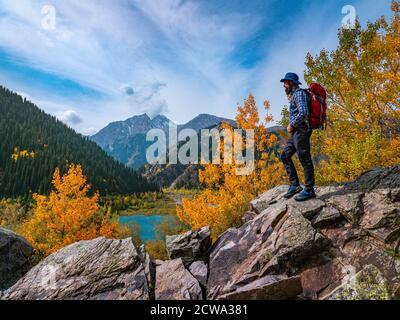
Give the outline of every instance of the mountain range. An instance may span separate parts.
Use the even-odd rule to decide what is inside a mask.
[[[142,114],[128,119],[124,121],[113,122],[90,138],[98,144],[105,151],[119,161],[130,167],[137,169],[148,181],[151,185],[156,185],[161,188],[186,188],[191,189],[200,187],[198,179],[198,171],[201,165],[195,164],[148,164],[146,157],[146,149],[154,142],[146,142],[146,136],[147,132],[152,129],[162,129],[168,138],[169,119],[161,114],[152,119],[146,114]],[[209,129],[216,128],[221,130],[221,123],[226,122],[237,128],[236,122],[230,119],[223,118],[208,114],[200,114],[185,124],[177,125],[177,131],[179,132],[184,129],[192,129],[197,132],[203,129]],[[269,128],[269,131],[275,134],[279,137],[278,130],[283,128],[277,126]],[[179,141],[178,147],[185,143]]]
[[[153,142],[146,141],[146,135],[149,130],[154,129],[160,129],[165,131],[167,138],[170,120],[165,115],[158,115],[152,119],[146,114],[134,116],[124,121],[120,121],[111,123],[94,135],[89,138],[95,142],[105,151],[114,158],[132,168],[137,169],[142,167],[147,163],[146,158],[146,150]],[[179,132],[184,129],[191,129],[197,132],[202,129],[218,126],[222,122],[226,122],[236,127],[236,122],[230,119],[223,118],[208,114],[200,114],[185,124],[177,125],[177,131]]]

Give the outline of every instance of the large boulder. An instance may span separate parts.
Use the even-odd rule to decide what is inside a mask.
[[[350,275],[354,275],[362,270],[367,265],[372,265],[377,268],[393,289],[400,284],[400,260],[394,249],[391,249],[381,241],[371,236],[360,227],[348,224],[332,228],[327,228],[320,231],[325,236],[330,239],[332,244],[330,261],[324,265],[317,265],[302,273],[303,287],[306,295],[310,297],[321,298],[326,296],[336,288],[343,285],[347,280]]]
[[[320,299],[326,297],[337,298],[344,287],[347,293],[352,290],[345,285],[351,275],[372,274],[368,270],[376,267],[375,277],[378,293],[375,297],[388,298],[383,288],[388,287],[387,292],[395,292],[394,296],[398,295],[400,284],[400,263],[398,250],[400,246],[400,165],[395,167],[370,170],[352,182],[315,188],[319,198],[299,203],[292,198],[288,200],[283,197],[287,189],[285,185],[268,191],[250,203],[252,211],[247,212],[242,227],[229,229],[219,237],[213,246],[210,256],[207,290],[208,298],[213,299],[280,299],[293,297],[295,290],[285,296],[283,292],[296,287],[296,282],[300,279],[302,290],[301,299]],[[366,272],[366,265],[371,265]]]
[[[62,249],[46,258],[32,269],[12,287],[6,291],[2,299],[52,300],[61,299],[69,299],[84,300],[88,299],[99,300],[138,300],[149,299],[149,286],[143,261],[143,257],[136,249],[131,239],[119,240],[110,240],[102,237],[88,241],[80,241]]]
[[[253,220],[236,229],[230,229],[221,236],[214,245],[210,258],[210,273],[207,287],[209,298],[215,299],[237,290],[246,285],[267,275],[290,274],[298,273],[306,264],[316,260],[323,259],[324,248],[328,245],[327,239],[317,232],[298,209],[278,202],[266,209]]]
[[[168,254],[170,259],[176,259],[181,258],[185,265],[188,266],[193,262],[199,260],[208,261],[209,252],[211,247],[211,235],[209,227],[205,227],[197,230],[189,231],[181,235],[167,236],[166,239],[166,245]]]
[[[208,274],[208,267],[206,263],[202,261],[196,261],[192,263],[189,268],[190,273],[196,278],[203,287],[205,287],[207,286]]]
[[[334,207],[330,206],[326,206],[312,219],[312,223],[313,227],[318,228],[324,228],[322,227],[333,225],[338,222],[342,221],[342,216],[339,210]]]
[[[155,296],[156,300],[203,300],[203,295],[202,290],[198,281],[185,267],[181,258],[178,259],[166,261],[156,268],[156,277]]]
[[[334,195],[327,200],[327,202],[340,211],[347,221],[354,224],[358,223],[359,219],[363,212],[363,206],[362,202],[363,194],[362,192],[349,192],[349,193]]]
[[[345,184],[344,185],[346,192],[351,191],[360,191],[365,192],[373,190],[384,189],[393,189],[400,188],[400,165],[390,167],[382,168],[374,168],[364,173],[354,181],[351,181]]]
[[[292,208],[289,212],[287,218],[276,232],[273,249],[274,259],[270,259],[277,263],[277,269],[272,269],[277,273],[282,273],[282,271],[291,274],[296,274],[306,265],[318,259],[319,255],[324,254],[323,250],[328,247],[329,241],[323,235],[313,228],[311,222],[303,217],[304,215]],[[265,272],[268,272],[269,262],[265,267]],[[271,267],[275,267],[273,264]]]
[[[400,236],[400,202],[396,201],[398,196],[393,196],[393,193],[391,189],[384,189],[382,190],[378,190],[366,193],[363,199],[363,203],[364,213],[359,224],[372,236],[386,243],[390,242]]]
[[[34,251],[32,247],[24,238],[9,230],[0,227],[0,291],[7,289],[13,285],[17,281],[31,268],[31,258]]]
[[[290,200],[290,204],[294,207],[299,210],[306,219],[310,220],[316,216],[325,206],[325,202],[317,198],[313,199],[311,199],[307,201],[301,202],[297,202],[292,199]]]
[[[281,200],[282,201],[284,200],[283,196],[287,191],[289,186],[279,186],[274,188],[267,191],[257,198],[251,201],[250,204],[255,213],[259,214],[271,205]]]
[[[271,258],[273,252],[262,250],[263,240],[268,238],[272,230],[270,226],[275,225],[286,214],[287,205],[267,209],[253,220],[246,223],[239,228],[231,228],[221,235],[214,244],[210,257],[209,268],[209,278],[207,286],[208,296],[210,300],[234,290],[232,284],[239,282],[241,277],[245,273],[241,271],[246,267],[251,269],[247,273],[252,273],[251,264],[261,257],[268,254]]]

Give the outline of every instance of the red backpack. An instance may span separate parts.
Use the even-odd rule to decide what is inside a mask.
[[[326,113],[327,107],[326,99],[327,95],[326,91],[323,86],[317,83],[311,83],[309,88],[304,90],[307,94],[308,98],[309,111],[309,122],[312,129],[319,129],[323,130],[326,129],[327,119]]]

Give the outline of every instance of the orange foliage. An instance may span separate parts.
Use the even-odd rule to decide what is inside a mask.
[[[363,29],[358,22],[354,29],[344,29],[339,32],[339,45],[337,49],[331,52],[323,50],[316,56],[308,55],[306,63],[307,69],[305,77],[308,82],[319,82],[325,86],[329,95],[328,128],[326,132],[317,132],[313,136],[314,154],[323,154],[324,158],[318,164],[316,171],[317,182],[321,184],[351,180],[372,167],[396,165],[400,162],[400,56],[400,5],[399,1],[393,1],[391,6],[393,15],[390,21],[384,17],[370,23]]]
[[[86,178],[83,173],[81,166],[72,164],[65,175],[61,176],[58,168],[55,170],[52,183],[55,189],[48,197],[42,195],[34,194],[33,197],[36,202],[36,206],[33,216],[21,226],[21,232],[40,254],[46,256],[72,243],[82,240],[87,240],[95,238],[99,236],[112,237],[117,230],[119,224],[115,221],[110,221],[110,217],[99,210],[98,202],[99,196],[97,192],[91,197],[87,195],[91,187],[86,182]]]
[[[237,175],[237,169],[243,168],[243,164],[238,163],[233,157],[231,164],[224,162],[224,141],[219,141],[221,153],[221,164],[206,164],[199,173],[199,179],[206,187],[204,191],[192,199],[184,199],[181,206],[177,208],[178,217],[194,229],[200,228],[204,226],[211,226],[213,239],[230,227],[238,226],[243,215],[249,208],[249,202],[259,194],[281,183],[284,176],[283,166],[273,149],[278,145],[278,137],[268,132],[266,125],[273,120],[269,113],[269,103],[265,101],[264,106],[267,113],[264,122],[260,121],[258,110],[254,97],[250,94],[243,106],[238,106],[238,112],[236,118],[238,128],[254,130],[254,141],[250,141],[251,137],[245,135],[242,147],[243,151],[247,143],[254,142],[255,152],[254,170],[249,175]],[[230,131],[234,134],[231,125],[223,124],[222,128]],[[231,150],[233,155],[235,150]]]

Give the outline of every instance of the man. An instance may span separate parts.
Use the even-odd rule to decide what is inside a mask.
[[[295,194],[300,193],[295,199],[297,201],[304,201],[316,197],[314,189],[315,182],[314,173],[314,168],[311,156],[310,145],[310,139],[312,132],[309,123],[309,119],[308,98],[306,92],[299,87],[301,83],[297,74],[293,73],[287,73],[285,77],[280,81],[284,83],[284,88],[287,95],[291,97],[289,112],[289,118],[290,122],[287,129],[290,135],[282,152],[281,159],[284,165],[290,180],[290,186],[288,191],[284,197],[288,199],[294,196]],[[305,182],[305,188],[303,189],[300,184],[296,169],[292,160],[292,157],[296,152],[304,170]]]

